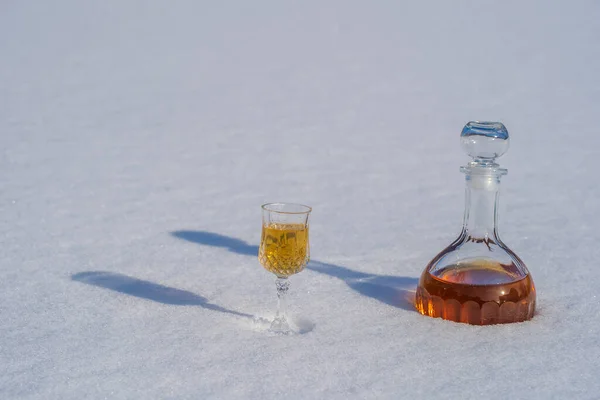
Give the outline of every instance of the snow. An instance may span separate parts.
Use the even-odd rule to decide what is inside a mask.
[[[368,2],[227,2],[112,0],[103,1],[4,1],[0,15],[0,350],[0,398],[7,399],[392,398],[597,399],[600,388],[599,207],[600,190],[597,161],[600,155],[597,115],[600,104],[600,5],[596,2]],[[413,310],[409,298],[426,263],[458,235],[463,211],[464,178],[457,169],[469,159],[460,149],[459,134],[465,122],[474,119],[503,121],[511,134],[511,150],[498,161],[510,171],[502,181],[500,231],[504,240],[527,264],[537,286],[539,311],[530,323],[477,327],[423,317]],[[291,279],[290,312],[303,333],[293,337],[271,337],[263,331],[276,306],[274,277],[261,268],[255,255],[260,233],[260,204],[271,201],[292,201],[312,205],[310,267]]]

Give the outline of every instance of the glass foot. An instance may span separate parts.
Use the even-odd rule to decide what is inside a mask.
[[[291,335],[296,334],[291,328],[286,318],[284,317],[276,317],[272,322],[268,332],[278,335]]]

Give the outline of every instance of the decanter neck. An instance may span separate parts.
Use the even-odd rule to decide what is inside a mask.
[[[466,235],[474,239],[497,239],[497,221],[500,174],[490,170],[483,173],[466,173],[466,187],[465,210],[463,228]]]

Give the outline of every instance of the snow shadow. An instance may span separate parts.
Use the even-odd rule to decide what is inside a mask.
[[[418,282],[418,278],[401,276],[370,274],[357,271],[341,266],[314,260],[309,263],[308,268],[316,272],[338,278],[342,280],[353,290],[363,295],[374,299],[389,305],[409,311],[415,311],[414,305],[414,289]]]
[[[418,278],[401,276],[371,274],[357,271],[338,265],[311,260],[307,266],[310,270],[342,280],[352,289],[362,295],[379,301],[392,306],[410,311],[415,311],[413,304],[414,290],[418,282]],[[258,246],[249,244],[239,239],[207,231],[199,231],[181,230],[170,233],[177,238],[198,244],[224,248],[234,253],[253,256],[258,256]]]
[[[254,245],[250,245],[243,241],[242,240],[206,231],[195,231],[183,230],[181,231],[177,231],[170,233],[174,236],[180,239],[199,244],[225,248],[234,253],[253,256],[258,256],[258,246]]]
[[[111,290],[140,298],[149,300],[164,304],[184,306],[199,306],[214,311],[250,318],[254,318],[254,316],[225,308],[211,303],[204,297],[191,292],[162,285],[116,273],[103,271],[87,271],[74,274],[71,276],[71,280]]]

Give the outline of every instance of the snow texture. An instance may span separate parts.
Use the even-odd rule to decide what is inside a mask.
[[[318,399],[376,398],[381,399],[600,399],[599,201],[600,3],[593,1],[318,2],[157,0],[55,1],[5,0],[0,7],[0,384],[1,399]],[[531,322],[480,328],[422,316],[409,303],[418,278],[428,261],[459,234],[463,208],[464,178],[457,168],[469,160],[459,146],[459,132],[472,119],[503,121],[511,134],[511,150],[498,161],[510,171],[502,182],[500,229],[503,239],[527,264],[537,286],[539,312]],[[266,335],[265,320],[273,316],[276,301],[274,279],[256,260],[262,202],[291,201],[312,205],[310,266],[291,280],[290,312],[302,333],[291,338]]]

